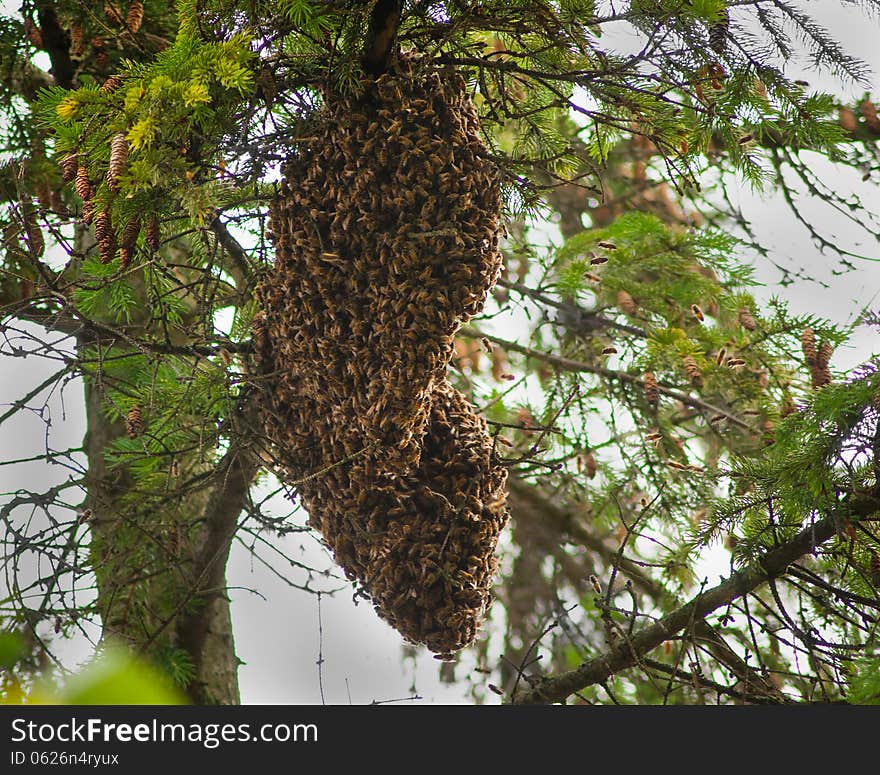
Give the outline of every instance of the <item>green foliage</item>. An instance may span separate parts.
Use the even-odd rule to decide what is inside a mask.
[[[746,258],[749,225],[716,212],[700,187],[714,166],[724,196],[727,174],[755,188],[785,187],[784,163],[803,174],[805,149],[859,172],[876,168],[875,143],[856,144],[841,122],[838,101],[786,76],[782,66],[795,50],[783,27],[790,22],[816,62],[859,77],[858,65],[809,18],[782,2],[769,9],[714,0],[635,0],[612,12],[632,24],[642,49],[634,56],[613,50],[605,7],[590,0],[481,2],[408,4],[397,36],[416,73],[459,71],[467,82],[493,156],[505,170],[512,234],[503,246],[519,273],[476,324],[488,328],[509,301],[527,316],[507,353],[499,344],[491,379],[473,360],[458,372],[460,388],[477,400],[512,476],[563,513],[529,528],[527,509],[515,535],[517,562],[541,556],[525,573],[531,610],[504,636],[514,649],[536,636],[540,611],[558,616],[560,593],[581,602],[569,615],[574,624],[552,648],[553,667],[571,667],[613,642],[609,631],[647,624],[697,589],[699,560],[723,538],[736,566],[748,565],[826,513],[840,514],[841,533],[797,572],[822,574],[848,602],[876,599],[876,540],[851,519],[849,504],[876,491],[877,376],[870,368],[814,389],[799,339],[806,326],[830,346],[842,346],[851,332],[810,316],[792,316],[780,298],[760,305]],[[0,296],[15,311],[43,323],[57,315],[82,339],[67,360],[99,398],[111,440],[103,451],[110,516],[103,513],[79,559],[95,573],[99,614],[109,625],[157,633],[148,650],[175,686],[187,686],[197,662],[175,642],[176,618],[204,611],[205,603],[186,583],[222,459],[239,443],[266,462],[262,439],[239,416],[252,379],[248,355],[260,272],[273,258],[265,217],[282,162],[309,138],[325,100],[366,93],[362,61],[373,3],[346,8],[313,0],[149,1],[143,35],[119,30],[98,67],[96,48],[76,63],[70,87],[46,86],[33,69],[22,20],[0,17],[3,155],[0,176],[4,244]],[[856,663],[808,642],[809,684],[774,613],[746,613],[758,634],[722,620],[718,628],[801,697],[834,696],[823,660],[848,676],[850,702],[876,701],[874,635],[813,583],[788,590],[801,616],[868,655]],[[73,185],[62,186],[56,163],[72,152],[88,172],[98,212],[109,212],[118,240],[136,220],[162,220],[159,249],[140,233],[129,265],[100,262],[88,231],[64,212],[82,213]],[[84,702],[172,701],[174,690],[152,690],[153,675],[113,655],[54,698]],[[689,632],[657,658],[672,672],[688,666],[691,684],[627,673],[609,681],[602,692],[644,702],[695,702],[700,654]],[[595,547],[621,553],[662,589],[612,609],[583,585],[592,571],[608,576],[616,561]],[[56,3],[64,30],[83,14],[86,35],[107,34],[106,20],[72,0]],[[547,251],[547,207],[569,217],[560,246]],[[247,530],[291,530],[248,502]],[[37,220],[49,238],[51,258],[37,262],[29,230]],[[15,663],[22,640],[0,638],[0,664]],[[122,135],[127,152],[119,170],[111,171],[111,141]],[[710,30],[729,24],[730,46],[707,46]],[[647,374],[658,382],[658,396],[647,397]],[[51,517],[62,544],[70,528]],[[582,697],[599,702],[606,695],[592,687]],[[702,226],[692,203],[712,214]],[[598,226],[577,231],[585,214]],[[727,680],[720,662],[710,678]],[[57,201],[41,201],[48,185]]]
[[[186,699],[169,681],[167,676],[148,663],[117,649],[107,649],[83,669],[56,687],[45,685],[36,687],[25,702],[32,704],[73,705],[177,705],[186,703]]]
[[[852,673],[849,678],[847,700],[850,704],[861,705],[880,705],[880,657],[871,656],[858,660],[853,667]]]

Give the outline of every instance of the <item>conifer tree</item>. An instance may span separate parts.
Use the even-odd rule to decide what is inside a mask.
[[[0,424],[81,377],[88,430],[80,450],[46,448],[42,462],[66,467],[70,477],[42,492],[16,491],[0,500],[6,575],[3,627],[25,635],[27,650],[3,677],[6,691],[51,668],[53,640],[75,634],[86,620],[153,660],[197,703],[238,703],[237,661],[225,574],[231,542],[246,536],[267,545],[307,526],[321,534],[350,583],[407,639],[447,660],[480,666],[470,689],[478,701],[491,689],[511,702],[766,703],[878,700],[876,619],[880,578],[880,391],[875,358],[848,374],[835,372],[833,355],[851,333],[823,319],[791,314],[782,299],[759,303],[748,256],[776,261],[727,196],[731,180],[783,197],[818,246],[848,269],[858,259],[798,208],[800,190],[866,224],[875,218],[852,195],[817,177],[809,157],[875,177],[880,123],[870,94],[850,105],[786,74],[785,60],[802,50],[815,68],[863,84],[865,68],[808,16],[784,0],[634,0],[618,8],[594,2],[444,2],[276,0],[149,0],[97,5],[76,0],[30,0],[0,19],[3,251],[0,266],[0,355],[55,361],[56,373],[0,415]],[[712,586],[695,576],[698,559],[721,541],[731,553],[728,579]],[[299,508],[270,514],[254,487],[274,477]],[[624,24],[639,48],[627,54],[613,35]]]

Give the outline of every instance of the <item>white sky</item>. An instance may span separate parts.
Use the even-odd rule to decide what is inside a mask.
[[[244,663],[239,674],[243,703],[321,703],[317,664],[319,648],[317,599],[289,587],[252,558],[240,544],[234,544],[228,569],[237,652]],[[329,703],[360,703],[409,697],[413,685],[423,699],[414,704],[470,702],[461,689],[438,680],[439,664],[420,648],[416,660],[402,660],[401,637],[379,619],[367,602],[354,607],[349,590],[332,597],[321,597],[324,699]],[[774,286],[779,274],[771,268],[758,266],[758,275],[767,285],[758,295],[778,293],[789,301],[794,312],[810,312],[841,323],[849,321],[854,312],[880,295],[880,273],[874,263],[859,264],[855,273],[832,277],[830,260],[821,256],[779,200],[772,197],[761,199],[743,191],[742,207],[758,227],[760,236],[795,268],[806,266],[831,285],[828,289],[798,284],[783,290]],[[859,7],[842,7],[836,0],[818,0],[804,5],[878,73],[880,69],[880,22],[866,19]],[[50,444],[55,449],[80,446],[84,430],[80,386],[73,382],[64,393],[51,400]],[[45,451],[44,420],[25,410],[0,428],[0,462]],[[51,373],[43,360],[0,357],[0,411]],[[24,488],[45,489],[66,476],[64,472],[38,463],[0,467],[0,494]],[[282,540],[286,551],[305,563],[324,568],[330,564],[326,552],[314,538],[292,536]],[[871,354],[871,332],[859,331],[848,349],[835,353],[833,365],[841,369],[855,365]],[[875,211],[880,210],[880,192],[877,181],[862,182],[854,175],[853,187]],[[71,664],[88,653],[82,643],[65,647]],[[819,79],[811,74],[805,76],[814,86],[840,91],[831,78]],[[845,222],[826,221],[845,240],[853,233]],[[720,565],[706,564],[706,573],[722,572],[726,562],[722,557]],[[852,97],[860,96],[867,88],[858,86],[842,91]],[[880,256],[876,243],[863,246],[865,253]],[[472,665],[466,655],[458,675]],[[279,502],[275,512],[284,513],[288,507]],[[489,692],[487,703],[501,701]]]

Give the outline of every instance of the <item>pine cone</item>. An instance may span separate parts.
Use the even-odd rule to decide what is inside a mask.
[[[62,178],[64,182],[70,182],[76,179],[78,167],[78,158],[76,153],[70,153],[62,158],[59,163],[62,174]]]
[[[703,383],[702,374],[698,366],[694,357],[690,355],[685,355],[682,360],[685,372],[692,384],[697,387],[701,387]]]
[[[73,57],[81,57],[85,50],[85,43],[83,30],[81,26],[75,22],[72,23],[69,31],[70,37],[70,52]]]
[[[758,327],[755,319],[751,312],[747,308],[743,307],[738,311],[738,321],[743,328],[749,331],[754,331]]]
[[[619,290],[617,294],[617,306],[626,314],[630,316],[635,316],[638,311],[638,307],[632,296],[625,290]]]
[[[146,242],[150,249],[154,252],[158,251],[160,244],[160,230],[159,221],[156,216],[152,216],[148,222],[146,228],[146,234],[145,236]]]
[[[646,400],[652,407],[656,407],[658,405],[660,392],[659,391],[659,386],[653,372],[645,372],[643,379],[644,391]]]
[[[135,218],[128,223],[123,231],[120,248],[120,257],[121,267],[124,269],[129,265],[135,249],[136,242],[141,230],[141,222],[139,218]]]
[[[137,33],[141,26],[144,15],[144,7],[141,0],[133,0],[130,5],[126,18],[126,27],[131,34]]]
[[[89,174],[87,168],[80,164],[77,169],[75,179],[75,188],[78,195],[84,202],[88,202],[93,197],[93,190],[89,178]]]
[[[833,353],[833,347],[828,341],[822,340],[819,346],[815,363],[811,365],[811,370],[812,384],[815,389],[831,383],[832,379],[829,367],[830,358]]]
[[[105,210],[98,213],[95,219],[95,233],[98,244],[99,252],[101,263],[108,263],[112,261],[115,255],[117,248],[117,242],[109,211]]]
[[[91,225],[94,219],[96,208],[94,201],[89,200],[84,203],[81,216],[82,221],[87,225]]]
[[[876,107],[870,99],[866,99],[861,102],[859,107],[868,129],[874,134],[880,134],[880,118],[878,115]]]
[[[104,12],[106,17],[112,24],[121,25],[123,17],[119,8],[114,3],[108,2],[104,4]]]
[[[100,87],[100,91],[104,93],[110,93],[116,90],[123,82],[122,76],[115,74],[109,77]]]
[[[136,403],[127,414],[125,423],[127,435],[132,439],[142,434],[143,430],[143,420],[141,407]]]
[[[110,190],[116,192],[119,190],[118,179],[124,168],[128,152],[128,143],[124,133],[118,133],[112,138],[109,165],[106,179]]]
[[[847,133],[855,133],[858,129],[859,124],[858,119],[854,111],[847,107],[843,106],[839,108],[839,124]]]
[[[814,330],[810,327],[806,327],[802,333],[801,338],[802,350],[804,354],[807,364],[812,367],[817,363],[817,354]]]

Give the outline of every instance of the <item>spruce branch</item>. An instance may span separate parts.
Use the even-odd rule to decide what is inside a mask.
[[[855,518],[876,520],[880,502],[874,498],[861,498],[804,528],[794,538],[767,552],[759,559],[709,590],[702,591],[687,603],[654,624],[644,628],[598,657],[583,663],[575,669],[552,677],[535,679],[530,689],[514,697],[513,704],[528,704],[561,702],[571,695],[587,687],[604,681],[622,670],[637,664],[639,659],[695,622],[701,620],[719,608],[747,595],[765,582],[784,575],[789,565],[821,545],[837,534],[843,518]]]

